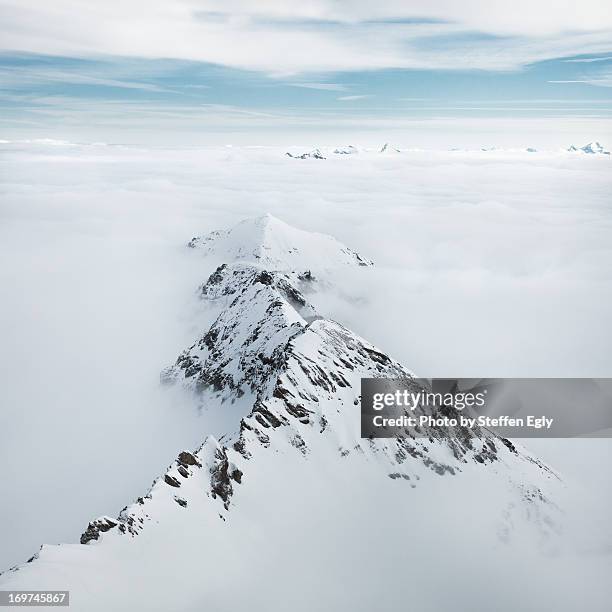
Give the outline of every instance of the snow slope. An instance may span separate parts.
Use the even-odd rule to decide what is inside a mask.
[[[342,244],[333,237],[322,234],[306,232],[291,226],[270,214],[246,220],[227,230],[218,230],[201,237],[194,237],[187,245],[191,247],[201,249],[204,253],[224,262],[249,261],[272,270],[283,269],[303,272],[313,269],[321,270],[348,265],[369,266],[373,263]]]
[[[531,577],[529,556],[512,544],[529,542],[550,548],[560,527],[560,511],[555,502],[561,483],[553,471],[517,445],[482,430],[477,439],[460,430],[429,429],[429,437],[386,440],[361,440],[359,398],[361,377],[413,377],[408,369],[351,331],[319,314],[304,296],[304,289],[316,290],[318,280],[306,270],[364,265],[365,260],[332,238],[299,230],[267,215],[193,241],[189,245],[227,259],[201,287],[202,298],[220,306],[219,318],[160,376],[165,384],[184,384],[200,397],[203,412],[223,423],[219,436],[207,435],[198,450],[183,450],[145,496],[125,508],[117,518],[103,517],[91,522],[81,537],[81,545],[44,546],[31,562],[1,576],[0,589],[70,589],[72,610],[355,610],[392,609],[409,598],[417,610],[490,609],[490,592],[475,581],[472,564],[485,562],[496,575],[512,575],[512,583],[496,585],[496,610],[541,610],[539,598],[523,600]],[[575,609],[574,593],[561,586],[551,591],[554,575],[543,572],[539,581],[553,610]],[[447,588],[439,589],[438,575],[444,576]]]

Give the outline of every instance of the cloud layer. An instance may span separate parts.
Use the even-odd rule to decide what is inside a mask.
[[[479,0],[428,2],[422,0],[377,2],[320,0],[308,4],[274,0],[265,2],[205,0],[161,0],[152,4],[142,0],[98,1],[76,4],[69,0],[45,3],[34,0],[4,0],[0,5],[0,43],[3,50],[79,57],[100,54],[149,58],[172,58],[208,62],[226,66],[283,74],[304,72],[396,68],[425,68],[510,70],[532,62],[563,56],[611,51],[612,13],[607,2],[596,0],[580,2],[544,0],[537,3],[521,0],[510,3]]]
[[[329,295],[313,295],[323,313],[346,324],[423,376],[607,376],[611,368],[609,306],[612,299],[611,265],[610,158],[566,153],[412,151],[396,155],[362,154],[329,157],[325,161],[289,159],[281,148],[145,148],[40,142],[2,145],[3,204],[0,210],[0,283],[4,291],[0,309],[0,406],[0,453],[5,503],[0,504],[0,569],[31,556],[42,542],[75,541],[89,520],[100,514],[115,515],[126,502],[143,492],[183,446],[196,447],[208,430],[186,399],[161,393],[158,372],[196,337],[210,315],[195,298],[195,288],[212,270],[211,265],[183,245],[190,237],[268,211],[303,229],[329,232],[376,262],[376,267],[344,278]],[[591,466],[594,473],[609,464],[601,460]]]

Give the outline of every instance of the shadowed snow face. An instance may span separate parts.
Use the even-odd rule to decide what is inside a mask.
[[[546,153],[478,152],[329,155],[327,160],[286,158],[283,150],[229,149],[175,150],[29,145],[4,145],[0,242],[4,251],[0,271],[4,297],[0,308],[3,385],[1,399],[0,455],[8,503],[0,507],[2,530],[1,568],[30,556],[42,541],[74,540],[94,515],[116,513],[124,503],[145,488],[182,447],[200,443],[205,427],[191,410],[157,389],[158,373],[202,329],[209,313],[199,313],[194,290],[220,262],[208,261],[183,245],[194,235],[232,225],[244,218],[269,212],[299,228],[331,234],[375,263],[376,267],[344,271],[324,293],[311,296],[319,310],[354,329],[423,376],[604,376],[610,373],[608,306],[612,297],[609,196],[611,184],[609,158]]]

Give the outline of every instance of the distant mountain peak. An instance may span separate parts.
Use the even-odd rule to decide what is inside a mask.
[[[388,143],[385,143],[382,147],[379,152],[382,153],[398,153],[401,151],[400,150],[392,146]]]
[[[290,152],[285,153],[289,157],[297,159],[310,159],[308,158],[323,160],[327,158],[321,153],[320,149],[316,148],[311,151],[300,154],[293,154]]]
[[[333,152],[334,154],[339,155],[350,155],[359,153],[359,151],[356,147],[352,145],[347,145],[349,146],[340,147],[336,148]]]
[[[576,152],[580,151],[584,153],[591,154],[597,154],[610,155],[610,151],[606,150],[598,141],[593,141],[579,148],[573,145],[571,145],[566,151],[572,152]]]
[[[599,142],[595,141],[587,144],[580,149],[584,152],[591,154],[603,154],[610,155],[610,152],[604,149],[604,148]]]

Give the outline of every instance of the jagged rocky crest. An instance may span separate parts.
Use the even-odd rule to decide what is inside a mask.
[[[303,295],[302,288],[317,282],[311,272],[293,268],[293,249],[280,253],[269,249],[246,251],[253,255],[253,263],[232,263],[220,265],[200,289],[204,300],[225,300],[223,310],[209,330],[160,375],[165,384],[181,383],[211,403],[225,404],[246,397],[251,410],[241,418],[237,430],[227,435],[222,447],[215,441],[214,461],[208,463],[211,479],[211,491],[216,492],[227,509],[237,481],[224,466],[230,464],[248,476],[248,463],[256,447],[269,447],[278,439],[288,440],[303,455],[308,454],[310,439],[323,436],[343,457],[352,452],[384,455],[388,461],[385,468],[390,478],[411,480],[410,465],[414,461],[439,475],[456,475],[467,463],[489,464],[498,460],[531,464],[549,477],[557,478],[536,459],[519,451],[513,443],[483,430],[478,437],[461,428],[452,432],[434,427],[420,432],[424,437],[408,437],[395,440],[361,440],[359,434],[360,381],[362,377],[391,377],[415,380],[409,370],[343,326],[320,315]],[[364,259],[342,246],[336,245],[342,264],[363,265]],[[227,233],[214,233],[202,243],[211,252],[211,243],[232,234],[235,228]],[[529,496],[537,494],[545,503],[544,493],[522,484]],[[270,264],[270,269],[261,269],[262,262]],[[258,226],[260,220],[244,222]]]

